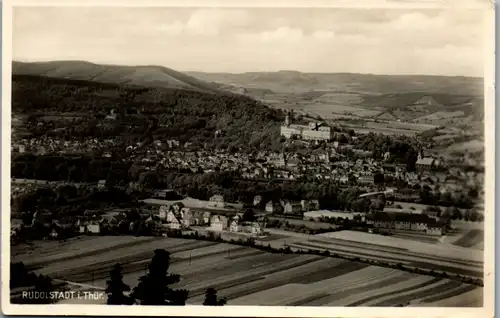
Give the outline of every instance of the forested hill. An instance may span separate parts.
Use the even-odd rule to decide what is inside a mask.
[[[13,61],[12,66],[12,74],[17,75],[31,75],[78,80],[83,80],[124,85],[128,85],[169,88],[195,90],[216,93],[220,93],[219,85],[208,81],[204,81],[169,68],[162,66],[151,65],[137,66],[110,65],[96,64],[84,61],[65,61],[33,62],[29,63]]]
[[[285,117],[281,111],[270,108],[248,97],[239,95],[216,94],[190,90],[140,87],[127,87],[115,84],[24,75],[13,75],[12,98],[12,110],[14,115],[22,113],[28,115],[30,123],[26,130],[35,135],[57,136],[72,139],[94,137],[102,139],[117,136],[124,136],[129,140],[158,139],[162,140],[175,139],[181,142],[190,142],[209,145],[219,148],[247,146],[254,149],[274,143],[279,140],[279,124]],[[116,120],[105,118],[114,109],[118,116]],[[221,135],[215,138],[216,130],[221,130]]]

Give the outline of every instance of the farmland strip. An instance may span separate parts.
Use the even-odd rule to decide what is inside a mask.
[[[334,253],[339,254],[344,254],[352,257],[369,258],[380,258],[384,260],[401,263],[409,261],[402,258],[391,257],[389,256],[378,256],[374,254],[369,253],[357,252],[348,252],[343,250],[339,250],[335,248],[335,246],[328,247],[318,246],[313,244],[303,243],[298,243],[291,244],[291,245],[299,247],[311,248],[319,250],[324,250],[326,249]],[[417,262],[413,262],[408,265],[416,267],[443,271],[456,273],[456,274],[472,276],[477,277],[482,277],[483,273],[480,271],[478,271],[443,265],[439,265],[434,263]],[[388,252],[395,255],[396,253]],[[466,265],[471,266],[470,263]]]
[[[356,271],[351,272],[334,278],[328,279],[311,284],[302,285],[298,284],[284,285],[274,291],[283,293],[283,296],[270,303],[265,303],[268,305],[280,305],[299,300],[308,296],[322,292],[332,293],[332,287],[334,287],[338,290],[352,286],[360,286],[376,280],[386,276],[395,274],[397,271],[379,267],[369,266],[369,267]],[[268,291],[266,292],[256,294],[257,298],[258,299],[267,294],[266,298],[273,294]],[[364,277],[369,277],[369,279],[364,279]]]
[[[154,255],[152,251],[144,251],[131,256],[129,255],[100,262],[93,263],[91,266],[85,266],[78,268],[79,267],[56,272],[58,274],[53,278],[62,278],[78,282],[87,282],[93,279],[98,279],[106,277],[114,264],[119,263],[122,265],[124,273],[129,273],[133,271],[141,270],[145,268],[145,264],[129,264],[138,262],[142,260],[149,260]],[[177,246],[170,248],[171,253],[196,249],[214,245],[218,243],[208,242],[202,242],[201,246],[195,242],[188,242]]]
[[[358,306],[364,303],[374,300],[378,298],[400,294],[409,291],[418,289],[438,282],[444,280],[441,278],[435,278],[431,280],[414,286],[413,286],[403,289],[395,291],[384,293],[365,298],[349,304],[346,306],[351,307]]]
[[[366,243],[362,243],[363,247],[367,248],[367,247],[373,250],[392,251],[390,250],[399,251],[410,251],[406,248],[404,248],[389,246],[385,246],[376,244]],[[344,241],[344,245],[352,244],[359,245],[360,245],[360,243],[355,241],[340,239],[332,238],[328,238],[328,240],[311,239],[307,241],[309,241],[315,243],[327,244],[331,244],[340,243],[335,241]],[[331,241],[333,242],[328,242]]]
[[[82,253],[74,254],[70,256],[63,257],[58,257],[59,255],[44,260],[38,261],[26,261],[25,264],[32,266],[41,266],[46,265],[52,263],[56,261],[65,261],[82,258],[83,257],[92,256],[110,251],[113,251],[117,249],[126,248],[132,246],[151,242],[157,240],[163,239],[164,238],[153,237],[151,238],[145,239],[138,241],[133,241],[117,244],[119,245],[110,246],[102,249],[94,250]]]
[[[235,260],[248,257],[260,255],[264,254],[265,252],[258,250],[251,250],[249,252],[237,255],[226,256],[225,258],[229,260]],[[225,251],[224,253],[226,253]]]
[[[449,281],[441,285],[428,289],[426,289],[405,295],[394,298],[389,299],[378,303],[375,303],[374,306],[393,306],[397,304],[404,304],[416,299],[427,296],[427,295],[432,294],[440,293],[444,291],[448,290],[452,288],[455,288],[461,285],[461,283],[454,281]]]
[[[430,238],[415,236],[406,235],[402,234],[394,234],[393,237],[404,239],[417,241],[429,244],[437,244],[438,242],[439,241],[434,238]]]
[[[291,245],[299,247],[308,248],[313,248],[319,250],[328,250],[335,254],[344,254],[353,257],[364,257],[371,258],[369,257],[383,258],[381,259],[397,262],[402,262],[404,261],[400,258],[396,258],[383,256],[378,256],[374,254],[369,253],[355,252],[349,252],[342,250],[335,249],[335,246],[328,247],[324,247],[306,243],[295,243],[291,244]]]
[[[443,307],[479,307],[483,306],[483,290],[479,288],[468,292],[465,292],[459,295],[451,297],[447,299],[442,300],[437,303],[432,303],[431,305]]]
[[[473,290],[477,288],[476,286],[472,285],[462,285],[456,289],[445,292],[438,295],[433,296],[429,297],[423,299],[422,302],[427,303],[436,302],[445,299],[453,297]]]
[[[462,237],[453,243],[453,245],[469,248],[483,241],[484,237],[484,231],[482,230],[477,229],[473,229],[469,231],[468,230],[467,234]]]
[[[122,266],[122,274],[126,274],[144,270],[149,263],[153,253],[151,252],[143,252],[138,255],[127,258],[125,262],[120,263]],[[82,279],[89,279],[92,275],[94,279],[98,279],[106,277],[111,269],[117,261],[116,258],[115,260],[99,263],[101,266],[99,269],[88,271],[78,273],[73,269],[69,277],[74,281],[78,281]],[[171,258],[171,264],[189,261],[190,258],[193,261],[222,254],[226,253],[226,251],[216,251],[209,253],[196,255],[191,257],[178,258],[174,257]],[[246,248],[237,248],[234,250],[243,250]],[[150,257],[146,256],[148,253]],[[82,277],[78,278],[80,274]]]
[[[240,284],[252,282],[257,280],[266,279],[265,275],[267,275],[287,269],[287,267],[292,267],[304,265],[302,264],[305,260],[298,263],[288,264],[284,267],[277,266],[277,267],[270,270],[268,269],[264,271],[260,270],[256,273],[241,277],[217,284],[217,290],[221,290],[229,288],[240,285]],[[204,293],[205,287],[195,288],[189,293],[194,297]],[[308,264],[311,260],[306,260]]]
[[[377,249],[369,248],[367,250],[371,250],[385,252],[397,255],[418,257],[422,257],[427,259],[432,260],[444,261],[457,264],[469,266],[483,266],[484,262],[483,261],[467,260],[452,258],[448,258],[436,257],[431,255],[415,252],[409,250],[395,251],[390,250],[395,248],[393,247],[389,247],[386,249],[380,245],[375,245],[382,248]],[[352,242],[356,244],[342,244],[342,242],[331,242],[323,241],[315,240],[317,244],[318,243],[325,245],[330,245],[337,246],[335,245],[346,247],[352,247],[366,249],[365,243],[362,244],[354,242]],[[313,240],[308,240],[312,242]]]
[[[262,291],[270,289],[284,285],[289,283],[289,277],[279,278],[275,280],[270,281],[266,281],[265,285],[259,285],[236,292],[226,296],[227,300],[235,299]],[[318,257],[319,258],[313,259],[303,260],[299,262],[292,264],[286,264],[286,265],[271,269],[265,273],[266,277],[272,274],[302,266],[311,264],[315,262],[321,261],[323,259]],[[226,287],[222,289],[230,288]]]
[[[244,284],[260,280],[264,280],[265,278],[264,276],[256,274],[257,275],[253,275],[233,280],[216,285],[217,290],[220,290],[230,288],[237,285]],[[204,294],[206,289],[205,287],[201,287],[193,290],[190,290],[189,295],[189,297],[195,297]]]
[[[257,239],[258,241],[265,242],[288,238],[288,236],[277,234],[272,234],[272,235],[265,237]]]
[[[262,264],[252,268],[252,263],[245,259],[231,262],[226,262],[221,266],[213,267],[208,269],[204,269],[184,275],[179,287],[186,286],[192,284],[199,284],[200,282],[211,281],[216,281],[220,277],[227,278],[226,281],[231,279],[230,275],[236,276],[238,279],[245,276],[238,273],[255,270],[262,272],[262,267],[271,264],[275,264],[276,260],[264,254],[259,256],[259,259],[251,260],[257,262],[262,262]],[[280,261],[290,261],[289,257]],[[258,275],[263,275],[262,273]]]
[[[370,266],[369,264],[356,262],[344,262],[332,268],[328,268],[295,278],[288,283],[303,284],[310,284],[324,280],[333,278],[355,271],[357,271]]]
[[[303,299],[286,305],[288,306],[301,306],[306,305],[314,301],[314,306],[325,304],[337,299],[341,299],[352,294],[364,292],[376,288],[380,288],[380,286],[386,286],[391,285],[397,283],[401,281],[401,277],[393,277],[388,279],[375,282],[364,286],[352,288],[348,288],[345,290],[331,294],[327,294],[323,296],[319,295],[315,295],[314,297],[307,297],[310,299]]]
[[[327,258],[318,258],[320,257],[311,258],[311,261],[307,263],[303,263],[304,258],[299,257],[298,261],[302,261],[295,266],[289,266],[292,264],[286,263],[279,263],[275,272],[266,272],[266,280],[262,283],[259,282],[253,283],[243,286],[242,285],[227,289],[224,290],[224,296],[232,295],[237,296],[243,293],[241,298],[237,298],[238,302],[245,298],[247,295],[251,297],[260,293],[269,291],[268,287],[259,288],[264,285],[268,286],[270,283],[277,283],[271,285],[275,286],[271,290],[282,287],[287,284],[293,279],[312,272],[326,268],[331,268],[344,261],[339,259]],[[258,287],[256,294],[250,294],[248,290],[253,290]]]

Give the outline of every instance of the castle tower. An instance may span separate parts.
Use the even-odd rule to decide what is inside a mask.
[[[290,118],[288,113],[285,118],[285,126],[289,126],[290,124]]]

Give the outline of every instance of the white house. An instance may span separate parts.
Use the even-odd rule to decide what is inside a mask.
[[[95,234],[100,233],[101,229],[100,224],[96,222],[97,223],[92,222],[87,225],[87,229],[86,227],[88,233],[92,233]]]
[[[230,224],[229,229],[229,231],[234,232],[240,232],[240,230],[241,230],[237,219],[233,219]]]
[[[222,231],[227,230],[228,226],[228,221],[226,217],[225,216],[217,215],[213,215],[210,221],[210,226],[211,230],[216,231]]]
[[[270,201],[266,204],[265,211],[269,213],[281,213],[283,212],[283,208],[282,205],[277,202]]]
[[[54,227],[49,235],[49,237],[53,239],[58,239],[56,238],[60,235],[59,234],[55,228]]]
[[[414,231],[424,231],[424,232],[428,229],[428,225],[429,219],[426,214],[407,214],[408,218],[406,219],[411,223],[410,225],[410,229]]]
[[[258,206],[261,202],[262,200],[262,196],[258,195],[254,197],[253,204],[254,206]]]
[[[262,230],[263,231],[261,224],[257,222],[253,222],[250,227],[250,233],[258,235],[262,234]]]
[[[444,227],[441,225],[437,223],[429,223],[427,228],[426,230],[426,234],[436,236],[442,236],[444,233]]]
[[[302,207],[300,203],[291,202],[287,202],[284,208],[285,214],[297,214],[301,212],[302,211]]]
[[[309,211],[310,209],[309,201],[305,200],[301,200],[300,203],[302,207],[302,210],[305,211]]]
[[[209,201],[208,206],[214,208],[224,208],[225,206],[225,204],[224,199],[222,195],[215,195],[211,197],[210,197]]]
[[[192,216],[191,209],[188,207],[183,207],[179,212],[180,218],[183,219],[188,219]]]
[[[411,228],[411,222],[410,222],[407,220],[398,220],[394,222],[394,227],[395,229],[404,230],[410,230]]]
[[[309,201],[309,210],[319,210],[320,208],[319,200],[313,200]]]
[[[211,215],[210,212],[204,212],[203,215],[203,224],[209,224],[210,222]]]
[[[418,158],[416,164],[415,164],[418,170],[419,169],[421,171],[425,170],[429,170],[435,166],[439,165],[438,164],[437,160],[431,157],[424,157],[420,154],[419,153]]]
[[[101,189],[105,188],[106,184],[106,180],[99,180],[97,186],[100,190]]]
[[[358,182],[364,184],[373,184],[374,182],[374,177],[372,173],[370,172],[364,172],[360,173],[358,178]]]
[[[340,183],[348,183],[349,181],[349,179],[347,175],[344,175],[340,177],[339,180]]]
[[[167,215],[169,211],[170,207],[168,206],[162,206],[159,208],[159,212],[158,215],[161,220],[165,220],[167,217]]]
[[[168,211],[166,219],[166,222],[169,223],[173,222],[178,221],[178,216],[173,212],[175,211]]]
[[[181,229],[181,225],[182,226],[180,218],[179,218],[171,211],[169,211],[167,215],[167,225],[166,223],[167,228],[172,229],[177,229],[175,230]]]

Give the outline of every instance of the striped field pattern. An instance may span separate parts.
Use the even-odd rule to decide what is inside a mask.
[[[31,251],[28,257],[22,253],[13,256],[13,261],[22,260],[28,265],[39,265],[38,272],[71,282],[88,284],[100,288],[105,288],[110,269],[118,262],[122,264],[124,271],[124,281],[132,287],[136,285],[139,277],[143,275],[155,249],[163,248],[171,252],[172,262],[170,271],[181,275],[181,282],[175,287],[188,289],[190,293],[188,304],[199,304],[203,302],[205,290],[209,287],[216,287],[220,296],[228,298],[228,305],[325,306],[452,306],[472,307],[482,306],[482,288],[445,279],[415,274],[388,268],[345,260],[314,255],[273,254],[251,248],[221,243],[168,238],[135,239],[131,237],[129,242],[120,237],[113,246],[113,238],[94,237],[85,242],[86,238],[73,242],[82,250],[68,248],[69,252],[59,254]]]

